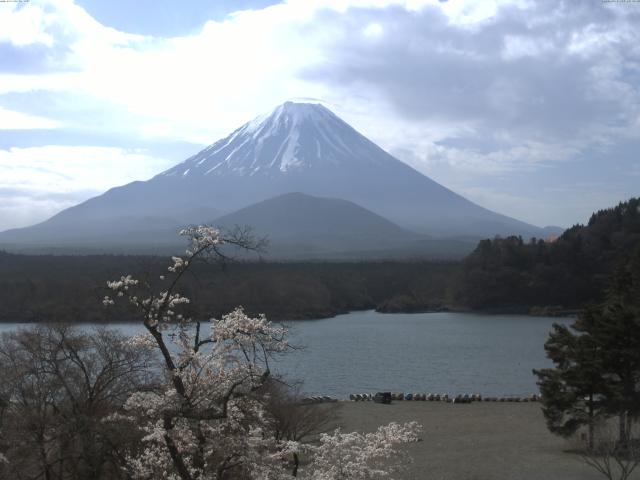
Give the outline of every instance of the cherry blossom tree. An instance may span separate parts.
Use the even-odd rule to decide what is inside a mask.
[[[405,424],[391,423],[386,426],[381,426],[374,433],[363,434],[355,432],[343,434],[339,429],[332,434],[321,434],[320,439],[320,445],[314,449],[314,455],[308,477],[311,480],[368,480],[380,478],[389,478],[390,473],[402,470],[403,466],[411,461],[408,455],[397,448],[399,444],[417,441],[421,426],[416,422],[410,422]]]
[[[319,445],[311,446],[272,435],[269,428],[272,423],[260,392],[271,376],[270,361],[290,349],[286,328],[271,323],[263,316],[251,317],[239,307],[221,318],[202,322],[187,315],[189,300],[178,291],[180,279],[200,260],[225,258],[225,245],[254,248],[255,244],[246,233],[225,236],[212,227],[200,226],[183,230],[181,234],[189,239],[190,244],[184,257],[172,257],[172,263],[160,280],[165,287],[160,293],[153,293],[151,286],[128,275],[107,283],[113,293],[102,300],[107,307],[119,299],[127,300],[137,311],[146,333],[130,340],[135,346],[157,350],[162,360],[165,382],[162,388],[134,393],[125,404],[124,413],[111,416],[110,421],[127,423],[143,431],[143,446],[128,456],[128,474],[135,479],[221,480],[226,478],[269,479],[291,478],[292,473],[287,460],[303,451],[310,463],[300,476],[315,480],[377,478],[386,470],[377,462],[383,458],[392,464],[395,451],[392,445],[416,439],[417,425],[391,425],[369,435],[335,433],[321,436]]]

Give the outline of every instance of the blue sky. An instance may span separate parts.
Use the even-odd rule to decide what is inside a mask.
[[[197,35],[207,20],[224,21],[227,16],[237,11],[252,9],[261,9],[280,2],[271,0],[232,0],[222,1],[200,0],[179,1],[173,0],[138,0],[134,1],[126,0],[80,0],[75,3],[83,8],[100,23],[125,32],[162,37],[169,37],[189,35]]]
[[[111,187],[149,177],[185,159],[247,121],[285,101],[308,98],[320,101],[390,153],[437,181],[488,208],[539,225],[569,225],[587,221],[590,213],[640,193],[640,2],[496,0],[474,1],[403,0],[173,1],[32,0],[27,3],[0,3],[0,230],[32,224]]]

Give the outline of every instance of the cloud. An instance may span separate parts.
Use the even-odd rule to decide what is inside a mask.
[[[148,179],[159,171],[169,167],[172,162],[151,156],[144,151],[127,150],[113,147],[65,146],[48,145],[43,147],[13,148],[0,151],[0,210],[5,215],[0,215],[0,229],[23,225],[43,220],[60,210],[103,192],[115,186],[127,183],[133,179]]]
[[[24,46],[16,46],[6,41],[4,42],[0,41],[0,57],[3,61],[0,65],[0,72],[24,74],[32,75],[54,71],[59,68],[63,68],[63,58],[68,52],[64,46],[53,48],[37,43]]]
[[[28,190],[0,188],[0,231],[12,228],[18,228],[31,225],[47,219],[63,209],[77,204],[93,196],[98,192],[90,190],[85,191],[77,190],[68,194],[54,194]]]
[[[61,125],[58,122],[44,118],[30,115],[5,109],[0,106],[0,130],[32,129],[52,129],[57,128]]]
[[[129,115],[116,125],[148,135],[160,131],[177,139],[207,144],[256,115],[293,96],[322,96],[323,88],[310,86],[296,77],[296,69],[314,60],[313,44],[293,41],[301,35],[299,20],[311,20],[305,8],[278,5],[257,11],[250,10],[236,13],[223,21],[207,21],[196,34],[179,37],[163,38],[128,34],[100,25],[81,8],[69,1],[50,3],[29,4],[14,15],[24,15],[24,11],[35,11],[29,16],[42,19],[39,23],[41,28],[24,35],[18,43],[50,48],[64,48],[63,64],[37,75],[31,75],[18,68],[0,75],[0,95],[44,91],[76,99],[68,104],[71,113],[88,98],[93,99],[89,104],[100,104],[104,112],[126,110]],[[15,44],[17,35],[10,35]],[[112,129],[115,123],[103,126]]]
[[[377,113],[393,120],[402,134],[380,134],[379,141],[389,149],[411,151],[414,156],[422,158],[421,169],[428,172],[428,165],[444,161],[461,171],[525,169],[574,158],[599,145],[618,141],[620,137],[637,135],[640,115],[640,31],[636,28],[640,11],[586,2],[544,2],[502,3],[490,9],[490,15],[473,22],[456,22],[439,6],[426,6],[415,11],[404,8],[354,8],[346,16],[330,11],[321,12],[317,30],[331,24],[332,35],[323,48],[325,61],[304,70],[303,78],[330,86],[335,95],[347,96],[356,91],[370,104],[369,115]],[[378,35],[367,35],[366,31],[374,21]],[[465,148],[449,146],[455,141],[466,144]]]
[[[115,147],[69,146],[48,145],[43,147],[11,148],[7,150],[0,150],[0,188],[15,188],[54,193],[66,193],[74,191],[81,184],[87,190],[102,191],[127,182],[132,178],[147,179],[171,164],[166,160],[149,156],[143,151],[127,150]]]
[[[43,9],[30,6],[21,9],[18,3],[11,5],[9,9],[4,4],[0,10],[0,42],[8,42],[18,47],[36,44],[43,44],[50,47],[54,42],[54,38],[47,30],[46,14]]]
[[[301,70],[311,69],[333,54],[330,42],[333,37],[344,38],[344,30],[353,27],[343,20],[333,25],[333,20],[325,21],[329,13],[359,23],[360,9],[369,8],[383,16],[389,8],[400,9],[410,15],[433,3],[454,21],[465,23],[482,19],[493,13],[498,2],[483,2],[483,7],[457,2],[442,3],[410,0],[385,2],[356,0],[342,1],[293,0],[258,10],[245,10],[234,13],[221,20],[206,20],[200,30],[190,35],[167,38],[130,34],[101,25],[84,10],[69,0],[54,2],[44,0],[14,9],[13,16],[23,18],[32,27],[23,31],[7,30],[5,37],[15,45],[38,47],[39,63],[50,68],[35,75],[29,74],[17,61],[5,67],[8,72],[0,76],[0,93],[44,91],[77,98],[68,105],[84,105],[87,97],[93,97],[91,104],[101,104],[105,111],[126,109],[130,115],[126,120],[126,127],[147,136],[160,131],[177,139],[208,144],[245,121],[283,101],[296,97],[316,97],[338,105],[346,105],[352,92],[332,93],[333,88],[299,74]],[[372,39],[384,37],[389,27],[374,19],[357,32]],[[4,25],[11,23],[11,17],[5,15]],[[347,42],[344,46],[347,50],[355,47]],[[28,53],[23,50],[21,59]]]
[[[345,1],[292,0],[261,9],[236,12],[222,20],[208,20],[195,34],[168,38],[129,34],[101,25],[82,8],[67,1],[33,3],[13,13],[30,28],[8,30],[5,36],[17,45],[35,45],[66,52],[53,70],[37,76],[17,73],[1,75],[0,92],[46,90],[77,97],[78,104],[90,97],[106,111],[127,109],[129,117],[117,123],[147,136],[156,134],[199,143],[210,143],[241,123],[291,97],[318,97],[347,109],[358,103],[391,113],[390,122],[466,130],[467,137],[509,139],[513,145],[526,141],[552,143],[602,138],[628,130],[631,122],[639,118],[639,34],[633,26],[638,16],[618,8],[582,3],[506,1],[466,2],[349,0]]]
[[[594,150],[605,150],[623,139],[636,137],[640,126],[640,9],[625,4],[516,0],[459,1],[417,0],[290,0],[264,8],[239,11],[220,19],[203,19],[200,29],[178,36],[132,34],[102,24],[71,0],[34,0],[24,5],[0,4],[0,52],[7,60],[0,69],[0,127],[54,128],[67,138],[74,132],[132,139],[210,144],[244,122],[291,98],[318,98],[367,136],[417,169],[449,185],[462,185],[473,201],[495,176],[516,179],[515,175],[569,166]],[[156,173],[167,165],[146,153],[145,169],[128,168],[128,163],[106,162],[107,156],[132,159],[136,152],[116,145],[90,154],[103,160],[99,175],[86,169],[84,162],[68,162],[48,143],[41,152],[14,149],[0,152],[20,159],[25,169],[10,177],[24,192],[49,191],[45,179],[64,186],[66,192],[81,190],[90,177],[102,177],[92,192]],[[475,179],[478,190],[459,182],[459,178]],[[38,185],[27,186],[31,174]],[[60,171],[71,180],[55,177]],[[73,156],[89,147],[77,147]],[[53,155],[43,168],[45,155]]]

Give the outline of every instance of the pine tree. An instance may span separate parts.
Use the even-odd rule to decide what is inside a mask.
[[[593,448],[593,425],[598,418],[616,416],[619,420],[619,445],[624,449],[629,443],[632,423],[640,418],[640,249],[632,259],[618,269],[611,280],[605,302],[600,305],[585,308],[574,323],[569,327],[556,324],[545,345],[547,356],[555,363],[555,368],[535,370],[542,396],[543,410],[550,431],[563,436],[569,436],[586,424],[589,428],[589,446]]]
[[[563,325],[554,324],[554,330],[545,344],[546,355],[555,363],[555,368],[534,370],[534,374],[538,375],[538,384],[540,388],[543,411],[549,431],[565,437],[570,436],[583,426],[587,426],[589,447],[593,446],[595,422],[607,412],[604,400],[607,392],[607,386],[602,376],[602,368],[597,351],[598,347],[588,335],[582,335],[573,332],[575,325],[570,329]]]
[[[640,249],[627,264],[619,267],[614,274],[603,305],[590,311],[580,319],[579,330],[590,336],[599,347],[598,353],[602,363],[603,375],[607,383],[609,393],[606,398],[606,407],[610,415],[619,417],[619,442],[622,447],[626,447],[630,439],[631,425],[640,418]]]

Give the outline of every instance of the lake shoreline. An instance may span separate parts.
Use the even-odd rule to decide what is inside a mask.
[[[332,319],[339,316],[357,313],[375,312],[383,315],[404,314],[402,315],[419,314],[445,313],[464,314],[472,314],[492,316],[501,316],[512,315],[536,317],[570,318],[579,315],[580,309],[567,309],[551,310],[546,307],[532,307],[492,309],[471,309],[462,307],[442,306],[432,308],[388,310],[372,306],[369,308],[340,310],[329,313],[325,312],[318,315],[311,314],[293,318],[282,319],[277,317],[268,319],[276,323]],[[58,323],[71,325],[98,324],[106,326],[112,325],[122,325],[139,323],[136,319],[118,320],[111,319],[103,321],[79,322],[61,322],[44,320],[40,321],[18,320],[18,321],[1,318],[0,324],[22,324],[27,325],[54,324]],[[209,319],[203,319],[199,322],[205,322]]]
[[[532,307],[492,309],[472,309],[461,307],[455,307],[443,306],[443,307],[423,309],[389,310],[382,310],[377,308],[372,309],[378,313],[387,314],[438,313],[444,312],[457,313],[465,313],[489,315],[521,315],[535,317],[553,317],[564,318],[576,316],[580,311],[579,309],[550,309],[546,307]]]

